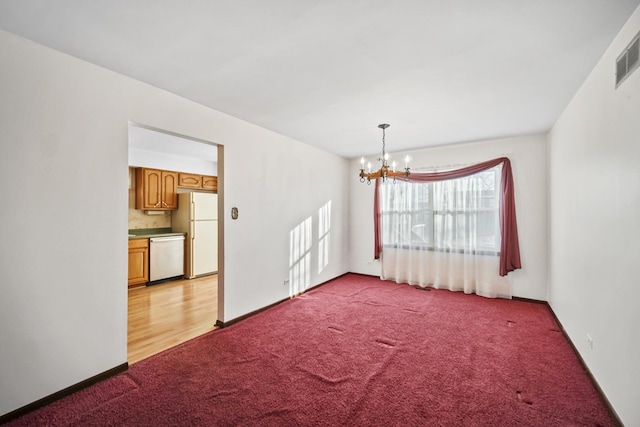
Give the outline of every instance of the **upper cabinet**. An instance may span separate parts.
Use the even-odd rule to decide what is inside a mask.
[[[215,176],[202,176],[202,188],[208,190],[212,190],[217,192],[217,177]]]
[[[155,210],[175,210],[178,206],[177,190],[179,173],[175,172],[154,169],[142,168],[136,168],[136,209]]]
[[[208,190],[217,191],[217,177],[185,173],[179,173],[178,187],[185,188]]]
[[[147,168],[135,168],[136,191],[135,208],[143,210],[174,210],[178,208],[178,200],[177,193],[178,187],[202,190],[217,191],[217,177]]]
[[[202,176],[194,174],[186,173],[179,173],[179,178],[178,183],[178,187],[199,189],[202,188]]]

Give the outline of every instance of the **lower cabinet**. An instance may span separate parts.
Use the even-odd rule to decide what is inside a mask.
[[[128,287],[147,283],[149,279],[149,239],[143,238],[138,239],[130,239],[128,245]]]

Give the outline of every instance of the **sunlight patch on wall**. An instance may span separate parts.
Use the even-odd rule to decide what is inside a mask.
[[[310,269],[312,241],[312,219],[310,216],[290,231],[290,249],[289,294],[292,296],[305,291],[310,285]]]
[[[318,230],[318,273],[322,272],[329,262],[331,219],[331,199],[319,209],[318,214],[319,227]]]

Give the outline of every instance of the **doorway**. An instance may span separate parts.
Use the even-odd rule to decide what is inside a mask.
[[[178,279],[148,286],[132,287],[128,289],[128,319],[127,360],[131,364],[212,330],[223,316],[223,230],[223,203],[224,185],[222,159],[224,154],[222,145],[134,123],[129,123],[129,233],[153,229],[167,230],[172,227],[172,211],[146,211],[135,209],[135,185],[134,168],[146,168],[217,177],[218,219],[218,273],[190,279]],[[178,192],[207,191],[178,188]]]

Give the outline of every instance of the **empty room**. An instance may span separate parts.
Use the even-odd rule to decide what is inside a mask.
[[[640,289],[637,276],[640,199],[640,1],[401,0],[396,2],[335,1],[152,2],[0,0],[0,130],[4,236],[0,258],[0,423],[26,425],[640,425],[640,341]],[[167,345],[150,342],[155,350],[130,358],[131,295],[151,320],[167,307],[158,292],[169,287],[172,305],[208,280],[215,284],[206,300],[183,303],[172,317],[189,324],[196,309],[206,317],[195,333],[176,332]],[[216,245],[202,251],[205,276],[194,273],[194,229],[177,224],[194,193],[213,201],[208,226]],[[152,141],[132,152],[131,128],[188,140],[213,151],[194,156],[169,141],[166,153],[153,152],[161,143]],[[179,262],[157,257],[156,237],[179,237]],[[158,192],[150,193],[156,175]]]

